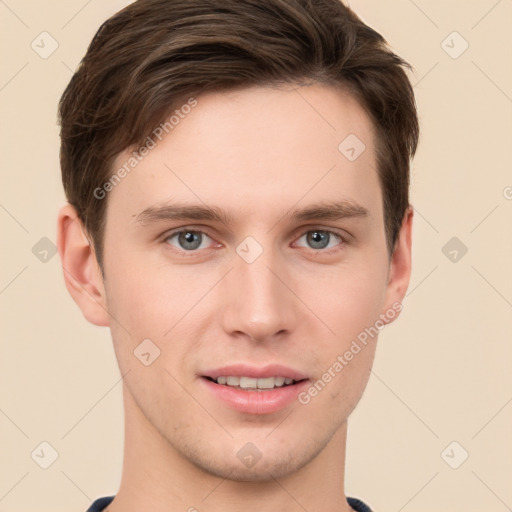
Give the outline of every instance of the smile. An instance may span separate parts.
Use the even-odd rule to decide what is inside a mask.
[[[289,386],[301,381],[296,381],[290,378],[281,376],[262,378],[257,378],[245,376],[220,376],[215,379],[208,378],[218,384],[228,386],[233,388],[254,391],[267,390]]]
[[[264,368],[257,368],[247,365],[232,365],[232,366],[210,370],[200,375],[199,381],[208,400],[221,407],[230,409],[242,413],[256,415],[263,415],[277,412],[297,402],[298,395],[310,385],[311,380],[301,373],[280,365],[271,365]]]

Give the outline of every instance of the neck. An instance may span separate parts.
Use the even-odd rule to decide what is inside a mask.
[[[154,512],[182,511],[193,512],[206,509],[210,512],[237,512],[242,509],[246,512],[302,512],[306,510],[326,510],[340,512],[348,512],[352,510],[348,504],[344,492],[344,473],[346,438],[346,423],[339,428],[319,455],[298,470],[278,479],[269,474],[265,481],[237,481],[220,478],[201,469],[182,456],[149,422],[137,406],[128,390],[124,387],[125,431],[123,470],[120,488],[114,500],[108,508],[108,512],[138,512],[145,509]]]

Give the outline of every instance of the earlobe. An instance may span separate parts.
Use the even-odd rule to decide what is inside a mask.
[[[393,253],[391,257],[387,287],[386,292],[385,308],[382,313],[386,318],[385,323],[389,323],[399,316],[396,313],[402,310],[401,305],[406,293],[410,280],[412,261],[411,257],[412,237],[413,207],[409,206],[406,211]],[[393,315],[385,315],[392,310],[393,310]]]
[[[103,280],[94,250],[85,233],[85,229],[73,206],[67,204],[61,208],[58,216],[57,237],[57,244],[63,270],[64,279],[68,290],[74,300],[80,308],[86,319],[95,325],[102,326],[109,326],[109,316],[106,306],[106,298]]]

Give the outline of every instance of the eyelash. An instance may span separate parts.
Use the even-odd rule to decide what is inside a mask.
[[[315,232],[315,231],[328,234],[337,238],[340,242],[337,246],[327,249],[315,249],[309,248],[310,251],[317,254],[330,254],[331,252],[340,250],[349,243],[346,236],[343,235],[336,231],[313,226],[311,228],[304,231],[295,239],[298,240],[309,233]],[[162,242],[168,245],[171,245],[167,242],[172,238],[182,233],[192,232],[198,234],[205,235],[212,240],[215,239],[205,231],[191,227],[184,227],[164,235]],[[173,246],[171,247],[179,253],[190,255],[196,254],[206,249],[198,249],[190,250],[180,249]]]

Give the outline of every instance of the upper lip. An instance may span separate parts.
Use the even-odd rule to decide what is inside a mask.
[[[308,377],[302,373],[294,369],[278,364],[272,364],[261,367],[258,367],[246,364],[235,364],[209,370],[207,370],[201,375],[204,377],[209,377],[213,379],[216,379],[221,376],[231,376],[259,378],[278,377],[278,376],[292,379],[296,381],[307,379]]]

